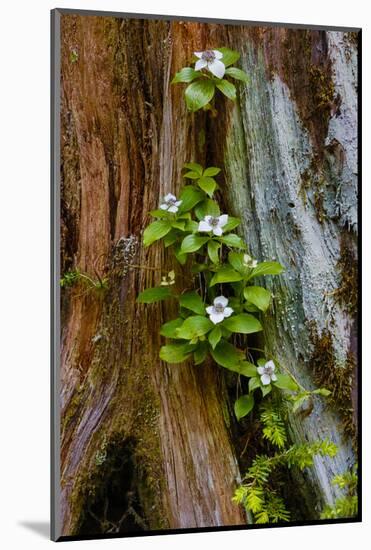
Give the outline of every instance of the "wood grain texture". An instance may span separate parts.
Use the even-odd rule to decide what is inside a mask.
[[[223,412],[224,392],[222,375],[214,365],[201,368],[186,364],[173,366],[162,364],[158,357],[160,345],[159,327],[172,311],[169,307],[136,305],[135,300],[139,290],[159,283],[160,274],[152,271],[129,269],[130,263],[165,269],[171,265],[159,245],[145,251],[141,245],[141,234],[148,221],[148,211],[157,207],[159,197],[170,191],[177,192],[183,163],[195,154],[196,130],[205,121],[203,116],[196,118],[186,113],[181,89],[170,89],[170,78],[202,40],[206,27],[198,25],[118,20],[107,18],[62,16],[62,122],[62,187],[64,204],[62,256],[62,272],[72,265],[92,274],[97,268],[109,274],[109,292],[101,299],[90,293],[83,296],[79,290],[63,300],[62,363],[62,517],[64,535],[77,532],[84,515],[89,486],[96,484],[96,456],[105,440],[134,438],[135,459],[141,472],[141,490],[147,494],[142,503],[148,528],[178,528],[241,524],[246,521],[241,512],[231,501],[239,472]],[[77,52],[78,60],[71,62],[71,51]]]

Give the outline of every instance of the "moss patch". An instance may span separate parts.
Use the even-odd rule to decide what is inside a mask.
[[[310,336],[314,347],[314,351],[309,364],[313,371],[315,383],[320,387],[324,387],[328,389],[332,392],[330,397],[328,398],[331,405],[340,414],[345,435],[349,436],[352,440],[354,445],[356,444],[356,428],[354,420],[354,412],[352,400],[352,393],[355,381],[355,376],[354,376],[356,364],[353,354],[349,352],[346,361],[341,366],[337,363],[333,347],[333,341],[330,331],[324,330],[319,337],[314,322],[310,324]]]
[[[356,314],[358,301],[358,262],[352,246],[347,235],[344,234],[341,239],[340,248],[340,258],[337,264],[337,268],[340,274],[340,285],[336,292],[337,297],[347,312],[353,316]]]

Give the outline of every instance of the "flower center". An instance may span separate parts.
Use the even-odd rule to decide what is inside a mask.
[[[174,205],[175,205],[176,199],[172,198],[170,198],[166,201],[167,203],[167,204],[171,206]]]
[[[211,62],[215,60],[215,55],[213,51],[211,50],[207,50],[203,52],[201,58],[206,61],[209,62]]]
[[[218,313],[223,313],[225,308],[222,303],[216,303],[214,306],[214,308],[217,314]]]
[[[264,368],[265,374],[269,375],[270,377],[273,373],[273,368],[270,366],[265,366]]]
[[[209,221],[210,226],[215,227],[217,227],[219,223],[219,218],[217,217],[211,217]]]

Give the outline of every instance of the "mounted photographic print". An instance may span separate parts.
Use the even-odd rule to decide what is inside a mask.
[[[357,266],[359,247],[359,155],[360,29],[355,29],[56,9],[52,13],[52,233],[53,249],[52,434],[52,540],[120,537],[224,529],[236,529],[360,521],[359,400],[359,278]]]

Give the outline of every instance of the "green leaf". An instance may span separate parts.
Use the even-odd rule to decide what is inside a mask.
[[[224,79],[221,79],[223,80],[216,82],[216,86],[225,96],[234,101],[236,100],[236,87],[230,82]]]
[[[208,334],[208,339],[213,350],[216,346],[219,342],[222,336],[222,332],[220,326],[218,325],[216,325],[214,329]]]
[[[181,253],[186,254],[184,253],[189,253],[194,252],[200,249],[209,239],[209,237],[202,237],[192,234],[187,236],[186,236],[182,242],[181,247]]]
[[[243,359],[243,353],[234,346],[228,342],[221,340],[217,345],[214,350],[209,350],[215,362],[224,367],[235,372],[239,372],[240,364]]]
[[[176,331],[176,329],[180,327],[185,319],[179,318],[177,318],[162,325],[160,330],[160,334],[163,336],[170,338],[177,338]]]
[[[308,400],[312,397],[311,396],[310,393],[302,393],[295,397],[293,405],[293,409],[292,409],[294,413]]]
[[[240,57],[239,53],[235,51],[225,47],[221,47],[223,48],[217,48],[217,50],[221,52],[223,56],[221,60],[227,68],[230,64],[231,65],[237,61]]]
[[[262,330],[262,327],[259,321],[253,316],[247,313],[240,313],[242,314],[234,315],[223,320],[223,324],[226,328],[232,332],[247,334],[258,332]]]
[[[185,163],[184,166],[184,168],[195,172],[199,174],[200,177],[203,173],[203,168],[200,164],[196,163]]]
[[[231,343],[221,340],[214,349],[210,350],[211,355],[215,362],[227,369],[236,372],[240,373],[240,364],[243,359],[243,353],[235,348]]]
[[[253,392],[256,389],[261,387],[260,378],[256,376],[250,378],[248,388],[249,386],[249,392]]]
[[[244,267],[243,261],[244,253],[240,253],[235,251],[230,251],[228,255],[228,260],[231,265],[235,270],[244,275],[248,272],[248,270],[245,265]]]
[[[171,226],[176,229],[180,229],[178,230],[183,231],[185,230],[186,223],[186,220],[175,220],[171,222]]]
[[[182,326],[177,329],[177,337],[183,339],[191,340],[198,337],[202,336],[208,332],[212,329],[214,325],[208,318],[203,316],[198,315],[189,317],[183,322]]]
[[[189,212],[185,212],[183,213],[179,213],[177,217],[177,219],[180,219],[188,221],[191,220],[191,213]]]
[[[284,374],[277,374],[277,381],[273,382],[275,386],[281,389],[293,391],[298,391],[298,386],[291,376]]]
[[[161,286],[163,287],[155,287],[146,289],[139,294],[137,298],[137,303],[151,303],[164,300],[173,296],[169,287]]]
[[[203,315],[205,314],[205,306],[201,297],[201,296],[194,291],[190,291],[183,294],[179,297],[179,305],[198,314]]]
[[[254,268],[248,278],[249,279],[250,279],[257,276],[266,275],[276,275],[282,273],[283,269],[284,269],[282,265],[280,263],[276,262],[261,262]]]
[[[189,185],[184,187],[181,193],[180,198],[182,202],[179,208],[180,212],[185,212],[191,210],[194,206],[205,198],[205,194],[199,188]]]
[[[257,307],[264,312],[268,309],[270,303],[271,297],[271,292],[262,287],[258,286],[249,286],[244,289],[244,295],[245,299],[253,304]]]
[[[197,222],[193,220],[188,220],[186,224],[185,229],[187,231],[194,233],[198,231],[198,222]]]
[[[261,384],[260,390],[261,388],[262,396],[264,397],[270,393],[272,389],[272,388],[271,384],[267,385],[265,385]]]
[[[246,245],[244,241],[238,235],[234,234],[227,234],[219,238],[220,241],[230,247],[241,248],[246,248]]]
[[[171,83],[173,84],[181,82],[185,82],[187,83],[191,82],[195,79],[200,77],[200,72],[190,67],[184,67],[178,72],[176,74],[172,80]]]
[[[215,85],[213,81],[209,79],[201,79],[192,83],[187,87],[185,91],[185,95],[187,107],[190,111],[196,111],[207,105],[213,97],[215,92]]]
[[[221,169],[217,167],[209,167],[205,169],[202,175],[204,176],[208,176],[212,177],[220,173]]]
[[[201,272],[209,270],[208,269],[208,265],[206,264],[202,264],[195,262],[192,265],[191,269],[192,273],[197,274]]]
[[[189,171],[184,174],[184,177],[187,178],[195,180],[199,179],[201,177],[197,172],[193,171]]]
[[[200,364],[204,362],[208,354],[208,347],[207,342],[200,342],[197,348],[194,352],[194,361],[196,365]]]
[[[198,182],[199,187],[204,191],[211,197],[212,197],[217,185],[215,180],[211,177],[207,176],[203,176],[199,178],[197,184]]]
[[[174,230],[172,230],[164,236],[163,242],[165,247],[169,247],[171,245],[175,243],[179,235],[179,232]]]
[[[169,221],[162,220],[158,220],[150,224],[145,230],[143,236],[143,242],[146,247],[165,236],[171,229],[171,225]]]
[[[328,397],[332,392],[325,388],[321,388],[316,390],[315,390],[311,393],[316,394],[326,397]]]
[[[216,285],[214,284],[229,282],[234,282],[242,280],[242,276],[238,272],[227,266],[224,266],[215,273],[210,282],[210,287]]]
[[[217,216],[220,215],[220,210],[218,205],[215,201],[208,198],[198,204],[195,209],[195,213],[198,219],[201,220],[207,215]],[[200,189],[200,193],[202,192]]]
[[[235,402],[234,407],[235,414],[238,421],[250,413],[254,406],[254,398],[252,393],[242,396]]]
[[[253,364],[247,361],[242,361],[240,364],[240,374],[241,374],[247,377],[256,377],[257,375],[257,367]]]
[[[164,361],[171,363],[177,363],[185,361],[190,355],[196,347],[195,345],[186,344],[182,344],[176,343],[178,344],[172,344],[166,345],[161,347],[159,357]]]
[[[255,305],[247,303],[246,301],[243,305],[243,309],[248,312],[251,313],[258,313],[260,312],[259,307],[258,309]]]
[[[208,243],[208,254],[210,259],[214,264],[218,264],[219,263],[219,259],[218,252],[221,246],[219,242],[212,240],[211,239]]]
[[[229,216],[227,224],[223,227],[223,230],[225,233],[230,231],[237,227],[241,223],[239,218],[237,218]]]
[[[178,262],[182,265],[186,265],[185,264],[187,260],[187,254],[183,253],[180,248],[181,247],[177,247],[174,251],[175,258],[176,258]]]
[[[247,74],[242,70],[234,67],[231,67],[226,69],[225,74],[237,80],[242,81],[246,83],[247,83],[251,82]]]
[[[166,212],[165,210],[158,209],[156,210],[150,211],[149,213],[152,217],[165,219],[169,218],[170,215],[167,210]]]

